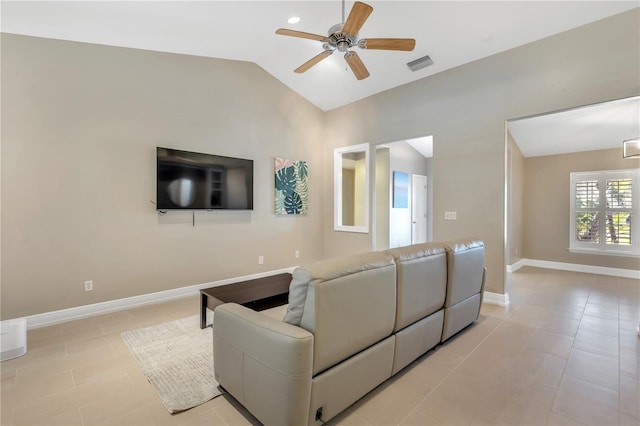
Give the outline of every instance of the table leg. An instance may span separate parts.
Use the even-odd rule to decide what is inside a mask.
[[[206,294],[202,293],[201,294],[201,300],[200,321],[200,328],[202,329],[206,328],[206,318],[207,300],[208,296]]]

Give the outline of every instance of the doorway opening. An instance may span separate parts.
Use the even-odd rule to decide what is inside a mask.
[[[387,143],[376,146],[375,167],[375,233],[373,249],[380,250],[431,241],[432,233],[433,141],[433,135]]]

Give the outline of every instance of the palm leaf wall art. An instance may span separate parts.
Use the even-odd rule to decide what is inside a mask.
[[[299,161],[276,157],[275,160],[275,214],[280,215],[308,214],[308,167],[306,161]]]

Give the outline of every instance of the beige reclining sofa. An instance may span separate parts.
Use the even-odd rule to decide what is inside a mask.
[[[433,347],[449,338],[478,318],[484,284],[484,243],[477,240],[459,240],[446,243],[429,243],[317,262],[297,269],[293,273],[286,316],[280,320],[233,303],[219,305],[214,312],[214,344],[215,376],[219,384],[265,425],[319,425],[329,420]]]

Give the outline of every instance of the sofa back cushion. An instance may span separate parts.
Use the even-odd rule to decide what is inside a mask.
[[[484,245],[483,241],[474,239],[460,239],[444,243],[447,251],[448,274],[447,293],[444,307],[448,308],[476,294],[481,292],[483,284],[484,268]]]
[[[284,321],[300,326],[314,334],[314,375],[333,366],[390,335],[394,328],[396,304],[396,272],[393,258],[388,254],[381,252],[368,252],[314,263],[307,266],[298,268],[294,271],[290,291],[289,306]],[[295,324],[300,314],[300,324]]]
[[[395,259],[397,274],[397,302],[396,319],[394,331],[400,330],[443,308],[445,299],[447,279],[447,260],[445,246],[439,243],[426,243],[391,249],[387,251]]]

